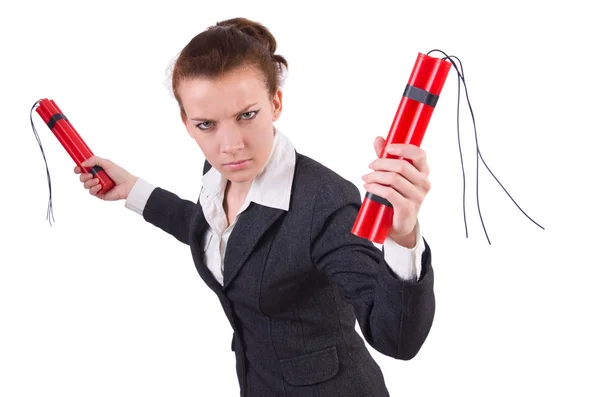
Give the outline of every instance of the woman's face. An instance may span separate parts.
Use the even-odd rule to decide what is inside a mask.
[[[262,74],[255,67],[243,67],[214,80],[204,78],[182,81],[177,88],[186,116],[183,116],[183,121],[191,137],[195,139],[209,163],[214,167],[227,179],[236,183],[250,182],[264,166],[270,154],[274,137],[273,122],[279,118],[282,108],[281,89],[273,97],[269,96]]]

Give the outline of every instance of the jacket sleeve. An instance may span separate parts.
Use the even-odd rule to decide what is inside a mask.
[[[182,243],[189,245],[189,235],[190,223],[196,207],[197,203],[195,204],[191,201],[183,199],[172,193],[159,187],[155,187],[140,179],[132,191],[126,202],[127,207],[141,214],[146,221],[161,229],[174,237]]]
[[[435,300],[433,286],[433,273],[430,247],[424,239],[425,248],[421,257],[422,265],[418,280],[404,280],[395,275],[384,259],[384,253],[368,240],[353,235],[351,231],[362,202],[358,189],[348,181],[343,185],[326,183],[322,185],[314,203],[313,216],[311,228],[311,254],[315,266],[327,275],[331,281],[337,285],[344,299],[352,305],[360,328],[367,342],[380,353],[397,359],[408,360],[414,357],[421,348],[432,326],[435,309]]]

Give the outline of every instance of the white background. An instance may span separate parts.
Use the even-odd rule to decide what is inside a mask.
[[[123,202],[103,202],[89,195],[72,171],[75,164],[34,111],[34,120],[50,166],[55,222],[51,228],[46,217],[48,186],[44,161],[30,125],[29,112],[36,99],[53,98],[96,155],[109,158],[134,173],[189,200],[196,200],[201,186],[202,153],[181,125],[176,104],[162,84],[167,64],[192,37],[219,20],[242,15],[266,24],[278,41],[278,52],[291,63],[284,89],[284,113],[276,125],[292,139],[298,151],[327,165],[363,189],[361,179],[374,155],[373,138],[386,136],[417,54],[437,48],[461,58],[476,120],[479,143],[484,160],[524,211],[546,229],[540,229],[523,215],[480,162],[479,195],[482,214],[492,244],[488,246],[477,210],[474,134],[463,91],[461,102],[461,134],[466,176],[468,240],[463,223],[462,178],[456,128],[457,76],[451,70],[421,146],[428,154],[432,186],[419,215],[423,234],[432,247],[437,311],[431,334],[413,361],[397,361],[371,350],[384,372],[391,396],[465,396],[598,395],[598,275],[597,235],[598,214],[597,117],[599,83],[596,38],[600,36],[593,10],[580,1],[548,2],[505,1],[500,3],[448,1],[304,3],[242,1],[99,2],[29,1],[0,6],[1,137],[0,142],[1,203],[0,297],[0,396],[236,396],[238,392],[230,327],[214,294],[206,287],[194,268],[189,248],[126,209]]]

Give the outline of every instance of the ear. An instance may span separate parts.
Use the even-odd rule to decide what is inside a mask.
[[[281,114],[282,110],[282,89],[278,88],[272,99],[272,109],[273,121],[274,121],[278,120]]]

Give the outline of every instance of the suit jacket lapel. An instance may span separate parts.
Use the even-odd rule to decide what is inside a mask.
[[[204,253],[202,243],[201,245],[202,239],[207,230],[208,224],[205,218],[200,204],[197,202],[197,209],[194,214],[191,222],[189,243],[196,269],[201,277],[212,290],[217,293],[222,292],[222,287],[209,270],[204,260]]]
[[[224,270],[224,282],[223,289],[227,288],[232,281],[236,276],[250,254],[254,249],[261,238],[265,234],[269,228],[285,211],[283,210],[260,205],[252,202],[246,210],[240,214],[236,224],[228,241],[225,255]]]

